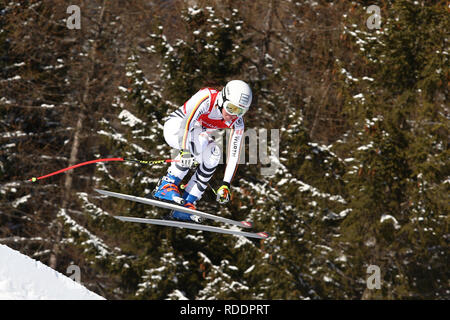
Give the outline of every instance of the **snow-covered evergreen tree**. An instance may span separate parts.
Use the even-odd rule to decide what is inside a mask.
[[[187,1],[81,1],[82,29],[67,29],[67,0],[10,2],[0,2],[0,240],[64,273],[69,263],[80,266],[84,285],[109,299],[370,299],[417,298],[440,299],[449,298],[447,268],[449,170],[448,165],[448,7],[443,1],[383,1],[380,29],[369,29],[366,2],[336,1],[227,1],[223,2]],[[230,79],[245,79],[253,89],[253,103],[244,118],[247,132],[243,161],[232,183],[232,200],[223,207],[209,188],[197,205],[200,210],[236,220],[253,220],[255,231],[268,231],[272,236],[264,241],[207,232],[117,221],[114,214],[160,219],[168,210],[98,195],[93,187],[140,196],[148,194],[167,169],[167,165],[146,165],[131,161],[102,163],[80,168],[31,184],[25,180],[84,161],[109,157],[143,160],[169,159],[175,155],[163,139],[163,125],[168,115],[201,88],[208,86],[219,89]],[[381,270],[381,290],[367,289],[368,265],[378,265]],[[221,183],[224,168],[221,164],[210,182],[214,188]],[[223,147],[225,157],[228,133],[222,133]]]
[[[359,292],[363,292],[365,287],[364,273],[369,264],[380,265],[385,283],[380,292],[365,290],[363,298],[377,297],[394,298],[415,297],[420,290],[422,296],[431,297],[431,291],[438,295],[444,293],[442,271],[444,263],[443,239],[436,235],[447,228],[444,221],[446,185],[448,163],[439,160],[449,156],[444,137],[446,130],[441,126],[446,123],[443,90],[444,76],[442,72],[448,62],[448,56],[445,52],[445,19],[438,5],[424,6],[417,2],[400,1],[389,2],[390,10],[384,20],[382,30],[364,31],[349,26],[344,32],[352,37],[364,60],[368,62],[362,74],[351,76],[347,66],[342,69],[347,95],[347,109],[355,124],[355,132],[345,140],[345,148],[351,147],[348,160],[348,171],[344,177],[348,185],[350,205],[352,210],[341,226],[343,237],[338,239],[351,253],[347,262],[352,278],[361,278]],[[421,257],[414,261],[408,259],[413,251]]]

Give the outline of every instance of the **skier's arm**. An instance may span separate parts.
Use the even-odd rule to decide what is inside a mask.
[[[227,154],[225,174],[224,175],[224,182],[230,184],[236,173],[241,152],[244,132],[244,123],[242,117],[235,122],[232,130],[228,144],[229,145]]]
[[[244,130],[244,124],[242,118],[237,120],[232,130],[230,138],[227,156],[225,173],[222,185],[217,191],[217,201],[222,204],[226,203],[230,200],[231,196],[230,183],[234,177],[238,167],[239,163],[240,154],[242,147],[243,138]]]

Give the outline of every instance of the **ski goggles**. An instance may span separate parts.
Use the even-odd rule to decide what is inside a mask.
[[[230,101],[226,101],[223,103],[224,109],[225,107],[226,112],[232,115],[241,116],[245,114],[247,110],[247,109],[237,106]]]

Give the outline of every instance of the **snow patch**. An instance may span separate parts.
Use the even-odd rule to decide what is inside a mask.
[[[119,115],[118,118],[123,121],[121,123],[128,126],[133,127],[138,124],[142,124],[144,122],[138,118],[132,114],[132,113],[127,110],[123,110]]]
[[[66,276],[52,269],[44,264],[6,246],[0,244],[0,299],[9,300],[99,300],[104,298],[90,291],[80,284]]]
[[[252,265],[252,266],[248,268],[248,269],[244,271],[244,274],[249,273],[254,270],[255,266],[256,265]]]
[[[381,216],[380,222],[382,223],[388,220],[392,220],[393,224],[395,229],[397,230],[401,227],[400,226],[398,222],[395,218],[396,217],[394,217],[390,215],[385,214]]]
[[[32,195],[27,195],[25,196],[24,196],[15,200],[12,204],[13,207],[16,208],[21,204],[24,203],[26,203],[31,196]]]
[[[327,198],[330,200],[339,202],[345,204],[346,202],[341,195],[332,195],[328,193],[323,193],[321,192],[316,188],[294,178],[290,181],[300,185],[300,187],[298,188],[300,192],[308,192],[308,191],[312,193],[312,196],[318,196],[322,198]]]
[[[169,294],[167,299],[165,300],[189,300],[185,295],[184,293],[179,290],[175,289],[177,290],[175,290]]]

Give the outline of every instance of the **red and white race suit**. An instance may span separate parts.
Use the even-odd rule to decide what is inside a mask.
[[[200,164],[197,170],[186,187],[186,191],[195,196],[200,197],[203,192],[206,188],[206,184],[212,176],[220,160],[221,151],[210,135],[214,130],[227,129],[231,129],[231,134],[228,143],[226,162],[226,167],[223,180],[230,183],[236,172],[240,155],[243,133],[244,135],[244,122],[242,117],[238,117],[231,121],[226,122],[216,104],[216,98],[219,92],[212,88],[203,88],[195,94],[179,108],[170,114],[164,126],[164,136],[167,143],[173,148],[178,149],[189,150]],[[173,162],[168,172],[182,179],[187,174],[188,170]]]

